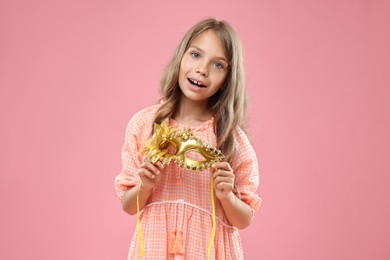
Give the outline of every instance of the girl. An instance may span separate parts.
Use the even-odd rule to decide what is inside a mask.
[[[186,34],[180,43],[167,67],[160,84],[162,98],[159,104],[149,107],[135,114],[127,126],[125,143],[122,150],[123,169],[115,180],[116,191],[122,203],[123,210],[131,215],[140,210],[140,229],[134,234],[131,244],[128,259],[140,259],[144,253],[144,259],[244,259],[238,229],[246,228],[251,223],[254,213],[260,206],[261,200],[256,194],[259,180],[257,158],[242,128],[247,104],[241,44],[235,32],[228,23],[207,18],[193,26]],[[224,156],[224,161],[216,162],[208,169],[201,171],[194,171],[182,168],[172,161],[168,166],[160,160],[154,162],[139,153],[146,141],[152,137],[154,123],[160,124],[167,119],[169,126],[182,131],[190,129],[194,135],[220,150]],[[203,161],[199,154],[191,152],[187,156],[198,161]],[[210,182],[213,188],[210,195]]]

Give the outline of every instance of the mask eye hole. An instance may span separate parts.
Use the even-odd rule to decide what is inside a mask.
[[[167,148],[167,153],[170,155],[175,155],[177,151],[176,147],[174,145],[170,144],[169,144]]]
[[[192,150],[188,151],[185,155],[185,157],[191,160],[197,161],[199,162],[203,162],[207,161],[206,158],[205,158],[198,152],[194,150]]]

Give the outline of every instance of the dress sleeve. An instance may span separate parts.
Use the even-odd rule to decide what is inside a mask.
[[[238,128],[236,137],[237,147],[237,151],[236,155],[234,159],[233,168],[235,175],[235,188],[234,192],[236,196],[249,205],[252,209],[253,214],[261,206],[262,200],[256,193],[259,183],[259,178],[258,163],[256,154],[253,148],[244,132]]]
[[[125,142],[123,146],[121,155],[122,159],[122,169],[119,175],[116,176],[115,181],[115,186],[116,192],[121,202],[123,195],[124,191],[131,187],[136,186],[140,181],[139,177],[136,172],[140,165],[142,160],[141,156],[139,155],[140,143],[139,139],[141,134],[137,133],[138,128],[137,123],[135,117],[133,117],[128,124],[126,129],[125,138]]]

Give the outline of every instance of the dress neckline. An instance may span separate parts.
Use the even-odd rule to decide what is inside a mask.
[[[211,127],[212,129],[214,122],[214,117],[211,117],[211,118],[203,122],[198,125],[194,126],[178,123],[175,119],[171,118],[169,119],[170,121],[170,125],[178,127],[184,129],[189,129],[193,130],[206,129]]]

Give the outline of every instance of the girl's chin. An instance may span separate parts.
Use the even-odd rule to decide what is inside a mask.
[[[188,92],[186,93],[182,93],[182,95],[180,99],[181,102],[187,102],[195,104],[199,104],[200,105],[206,103],[207,103],[208,99],[206,97],[206,99],[192,92],[193,93],[188,93]]]

